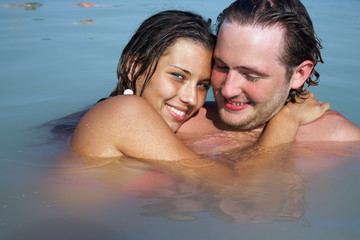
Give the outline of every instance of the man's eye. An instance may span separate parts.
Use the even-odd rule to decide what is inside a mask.
[[[245,78],[248,79],[248,80],[253,82],[259,80],[260,78],[260,76],[249,74],[244,74]]]
[[[214,67],[220,71],[222,71],[223,72],[228,70],[228,67],[227,66],[215,64]]]

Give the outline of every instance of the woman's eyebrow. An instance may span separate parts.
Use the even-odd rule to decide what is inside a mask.
[[[191,75],[191,72],[181,67],[174,65],[169,65],[176,68],[188,74],[189,75]]]

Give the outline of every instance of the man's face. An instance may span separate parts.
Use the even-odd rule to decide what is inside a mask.
[[[212,72],[211,82],[220,117],[224,123],[240,130],[248,130],[262,126],[278,112],[284,104],[291,88],[289,81],[286,77],[286,70],[284,65],[279,62],[279,57],[283,44],[283,29],[279,27],[272,27],[266,28],[250,26],[242,26],[238,24],[225,21],[222,25],[218,34],[217,42],[214,53],[214,66]]]

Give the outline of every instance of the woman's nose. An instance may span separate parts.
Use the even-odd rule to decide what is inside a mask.
[[[184,103],[188,105],[189,105],[193,106],[197,104],[198,99],[197,92],[197,85],[191,84],[186,84],[182,89],[180,95],[180,100]]]

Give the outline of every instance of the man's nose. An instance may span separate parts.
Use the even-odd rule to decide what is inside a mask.
[[[241,85],[242,80],[238,73],[235,71],[229,71],[226,76],[221,88],[221,94],[226,98],[232,98],[237,96],[241,94],[242,90]]]

